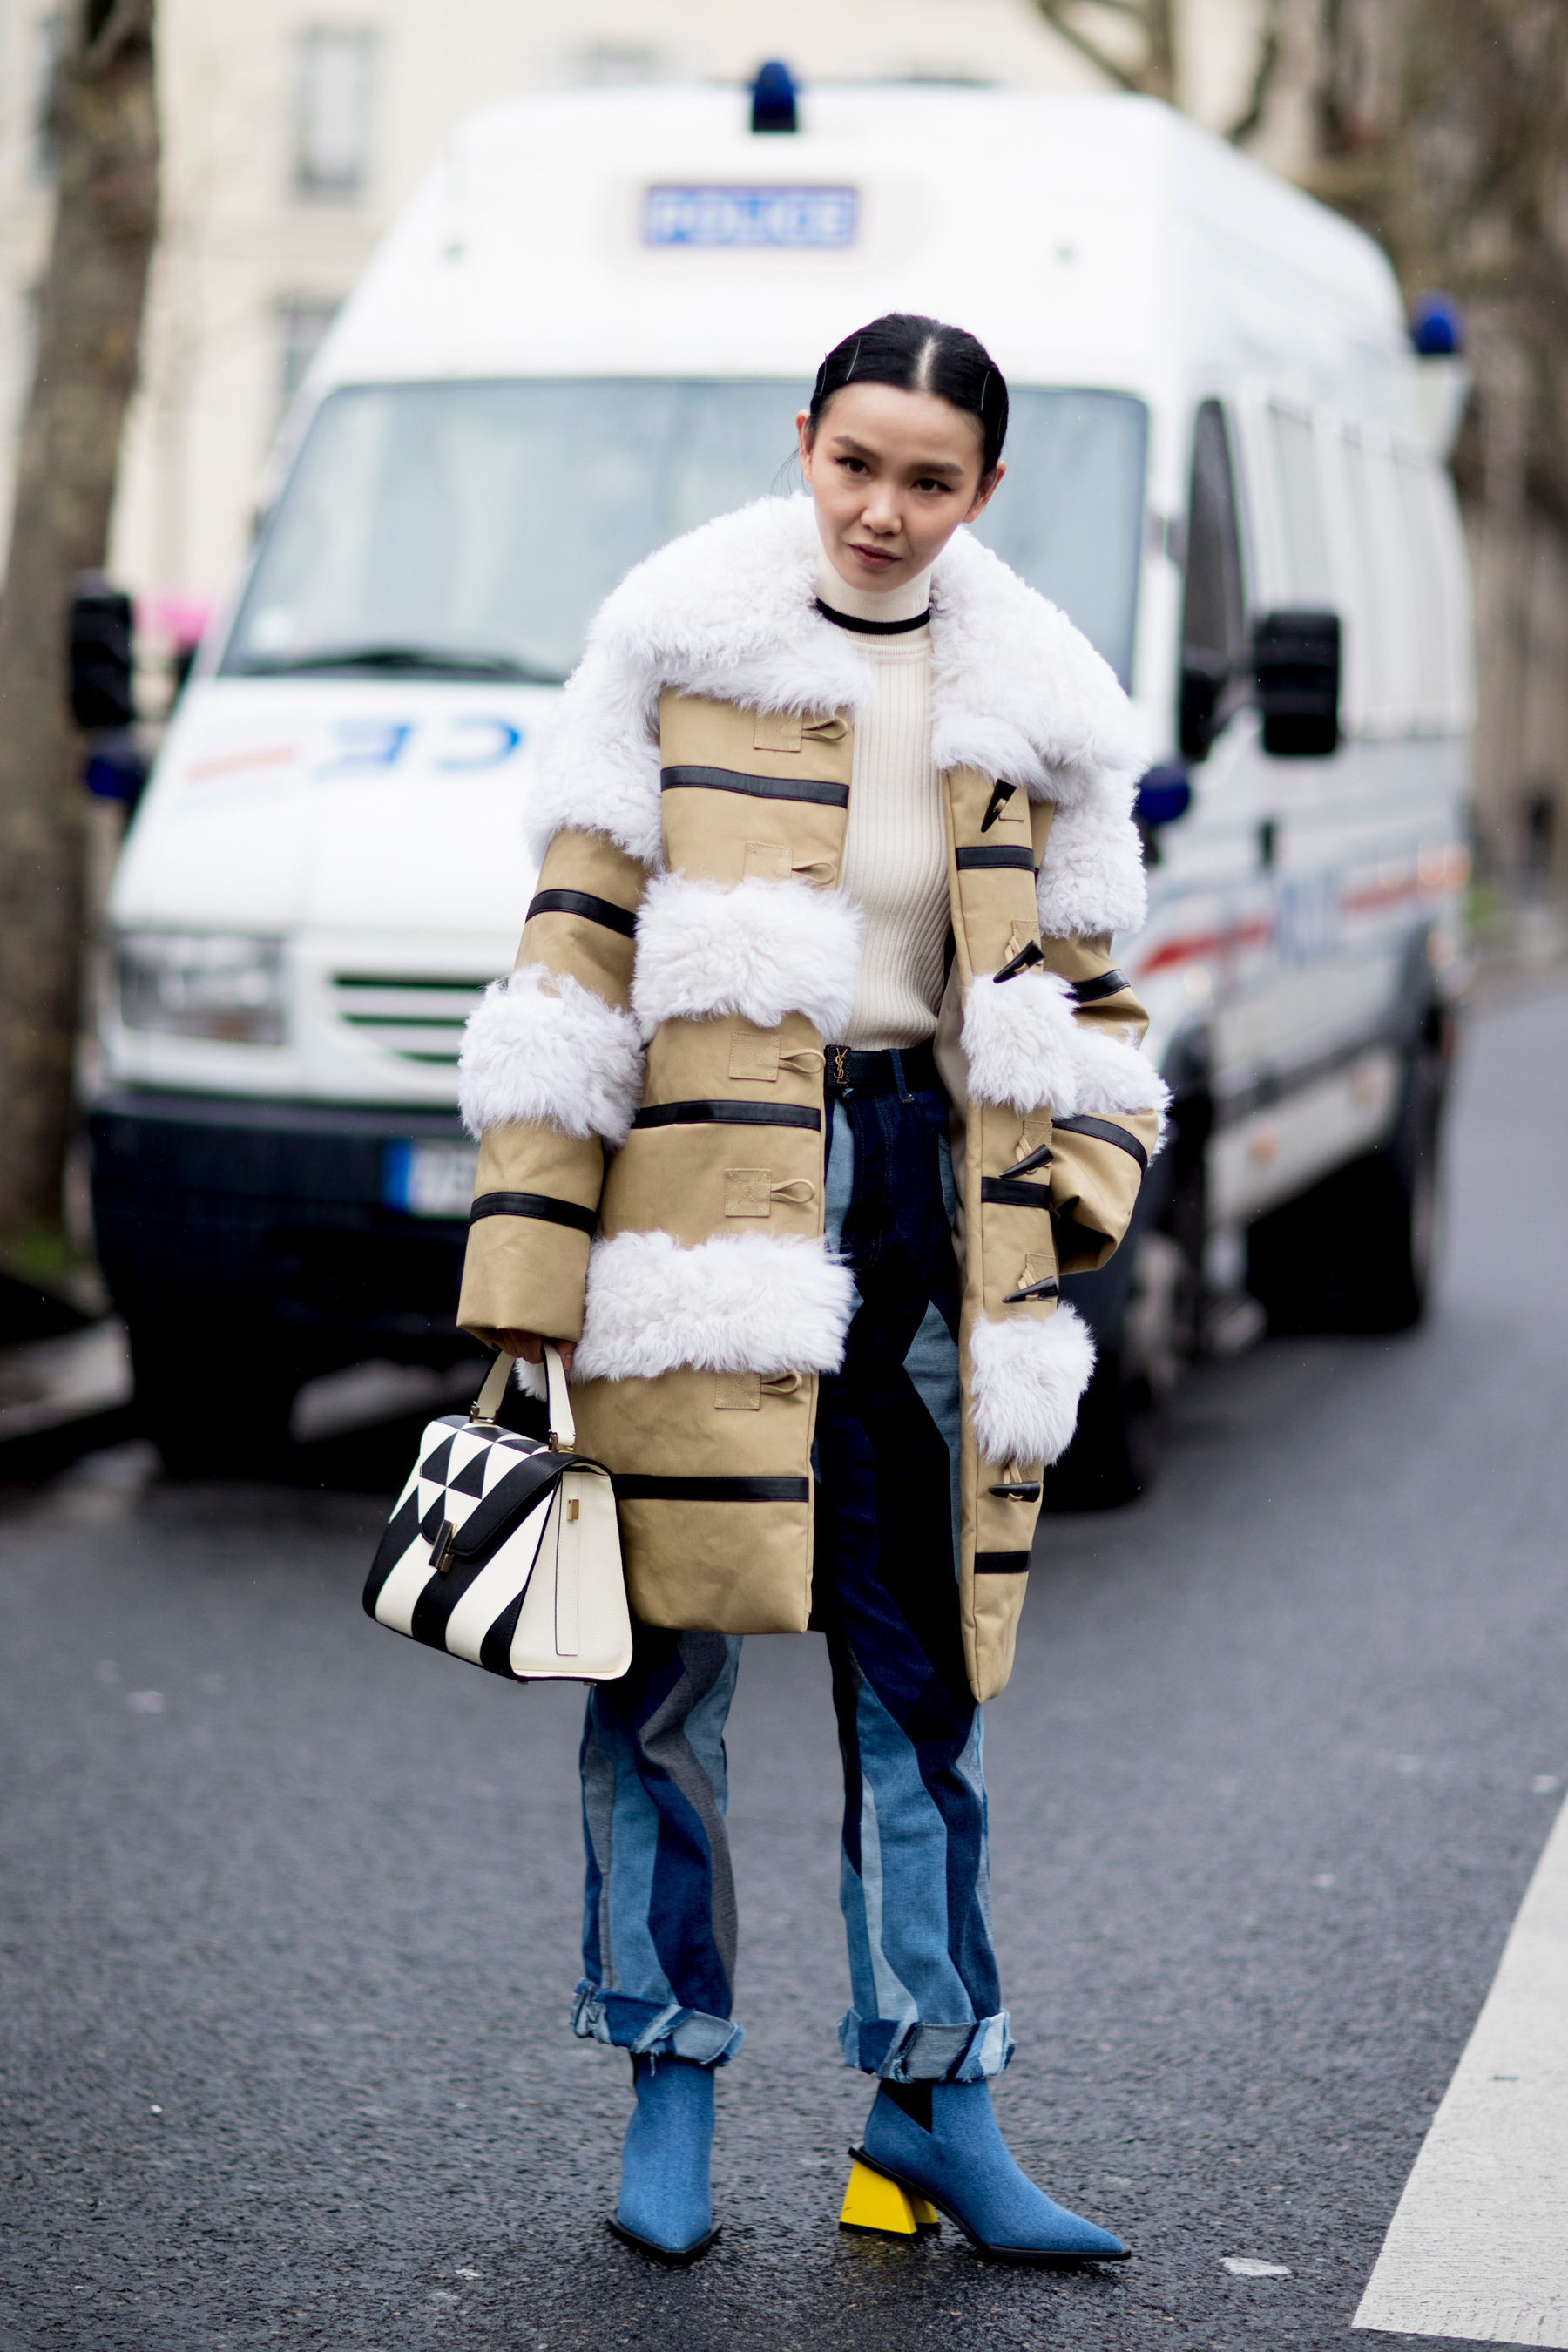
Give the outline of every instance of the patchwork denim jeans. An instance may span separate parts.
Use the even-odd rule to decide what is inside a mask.
[[[813,1624],[826,1636],[845,1782],[840,1894],[847,1937],[852,2004],[837,2029],[845,2063],[897,2081],[973,2081],[1002,2071],[1013,2051],[992,1942],[982,1722],[963,1670],[956,1575],[959,1290],[945,1104],[938,1094],[857,1087],[833,1097],[827,1167],[826,1232],[854,1272],[857,1297],[841,1371],[819,1383]],[[637,1626],[628,1675],[590,1693],[581,1753],[586,1871],[583,1969],[572,2021],[576,2032],[640,2052],[724,2063],[742,2036],[732,2017],[738,1920],[727,1834],[724,1728],[739,1671],[741,1637]]]

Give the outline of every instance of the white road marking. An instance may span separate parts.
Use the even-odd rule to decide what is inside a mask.
[[[1222,2257],[1222,2268],[1233,2275],[1252,2278],[1288,2278],[1292,2274],[1287,2266],[1251,2257]]]
[[[1568,2348],[1568,1811],[1564,1805],[1536,1869],[1478,2023],[1418,2156],[1353,2324],[1357,2328],[1518,2346]]]

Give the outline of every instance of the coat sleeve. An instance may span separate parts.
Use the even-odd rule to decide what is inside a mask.
[[[513,974],[491,987],[468,1024],[459,1062],[459,1099],[466,1125],[481,1145],[458,1318],[460,1327],[492,1346],[500,1328],[521,1328],[572,1341],[581,1337],[589,1244],[595,1228],[606,1152],[623,1142],[641,1097],[644,1055],[630,1004],[636,919],[649,877],[647,866],[603,835],[563,829],[547,847]]]
[[[1111,963],[1110,934],[1079,934],[1040,940],[1047,966],[1068,984],[1073,1002],[1076,1036],[1074,1099],[1070,1113],[1052,1115],[1050,1186],[1059,1272],[1095,1271],[1109,1260],[1127,1231],[1145,1173],[1162,1139],[1169,1089],[1138,1049],[1148,1027],[1147,1013],[1121,971]]]
[[[1030,812],[1039,877],[1040,948],[1047,968],[1066,987],[1074,1011],[1071,1101],[1052,1109],[1050,1185],[1059,1270],[1065,1274],[1095,1271],[1110,1258],[1128,1228],[1144,1176],[1163,1138],[1169,1089],[1139,1048],[1148,1028],[1147,1013],[1111,956],[1112,934],[1137,932],[1145,919],[1147,903],[1141,841],[1127,809],[1131,789],[1087,792],[1070,811],[1037,803]]]

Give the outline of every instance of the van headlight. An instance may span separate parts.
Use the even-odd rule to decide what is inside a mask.
[[[121,1018],[127,1029],[231,1042],[276,1045],[285,1042],[284,940],[275,937],[145,929],[118,931],[114,943],[115,981]]]

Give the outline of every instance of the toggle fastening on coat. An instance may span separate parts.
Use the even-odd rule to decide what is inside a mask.
[[[816,610],[815,512],[798,499],[764,500],[674,541],[635,570],[604,605],[542,753],[527,818],[542,865],[513,975],[492,988],[469,1023],[459,1066],[462,1111],[481,1149],[458,1321],[489,1344],[507,1327],[580,1339],[574,1376],[579,1444],[615,1473],[632,1606],[647,1623],[732,1633],[805,1631],[811,1607],[815,1377],[840,1363],[852,1285],[823,1243],[824,1064],[854,1002],[860,913],[837,887],[849,803],[854,723],[875,689],[864,646]],[[1094,1356],[1087,1328],[1057,1297],[1057,1275],[1102,1265],[1122,1236],[1160,1133],[1167,1092],[1138,1046],[1146,1019],[1110,955],[1110,936],[1142,923],[1145,884],[1131,800],[1142,762],[1131,710],[1108,667],[1060,614],[963,530],[944,548],[932,583],[932,760],[942,774],[952,946],[934,1049],[951,1099],[963,1304],[960,1607],[969,1677],[981,1701],[1008,1679],[1044,1465],[1068,1444]]]

